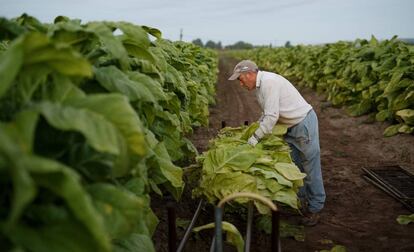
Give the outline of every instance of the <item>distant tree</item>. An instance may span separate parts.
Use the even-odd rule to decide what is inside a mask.
[[[253,45],[252,44],[241,41],[240,41],[236,42],[236,43],[232,45],[226,46],[226,49],[252,49],[253,47]]]
[[[414,38],[401,38],[398,40],[400,40],[408,44],[414,45]]]
[[[205,47],[207,48],[216,49],[216,43],[214,41],[210,40],[206,42]]]
[[[219,41],[216,45],[216,49],[220,49],[219,50],[223,49],[223,47],[221,41]]]
[[[286,41],[285,45],[283,46],[287,48],[292,47],[290,41]]]
[[[198,46],[203,47],[204,47],[202,40],[199,38],[198,38],[194,40],[193,39],[192,43]]]

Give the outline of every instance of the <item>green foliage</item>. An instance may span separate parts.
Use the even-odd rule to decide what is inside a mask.
[[[206,48],[217,49],[222,49],[222,46],[220,41],[217,43],[213,42],[215,41],[210,40],[206,42],[205,46]]]
[[[198,46],[203,47],[204,45],[201,39],[199,38],[195,39],[191,42],[194,44]]]
[[[154,28],[123,22],[93,22],[82,24],[80,20],[73,20],[63,16],[56,17],[54,24],[43,24],[34,18],[25,14],[12,20],[0,19],[0,203],[0,247],[3,252],[18,249],[34,251],[155,251],[151,238],[158,221],[150,207],[150,191],[162,194],[166,190],[178,199],[183,189],[182,171],[178,164],[197,154],[195,148],[184,136],[192,132],[192,126],[208,125],[208,105],[213,104],[218,61],[214,52],[188,43],[167,41],[161,38],[161,32]],[[151,42],[149,35],[157,39]]]
[[[322,250],[319,252],[345,252],[347,251],[345,246],[340,245],[336,245],[329,250]]]
[[[305,230],[304,226],[302,226],[290,224],[284,221],[281,221],[279,225],[280,237],[289,238],[287,237],[292,237],[297,241],[305,241]],[[263,231],[267,234],[269,235],[271,234],[272,224],[271,216],[265,215],[261,215],[258,219],[256,223],[258,229]]]
[[[414,214],[410,214],[412,215],[402,215],[398,216],[397,221],[398,223],[402,225],[406,225],[412,222],[414,222]]]
[[[297,46],[286,48],[259,48],[252,50],[236,51],[231,53],[234,57],[243,58],[248,58],[256,62],[261,69],[273,71],[291,79],[299,80],[299,84],[312,88],[321,93],[325,93],[334,106],[346,106],[350,115],[357,116],[374,112],[378,121],[387,121],[395,123],[401,123],[400,127],[392,126],[384,132],[385,137],[400,133],[413,133],[414,123],[404,115],[400,117],[400,113],[408,113],[399,111],[414,110],[414,53],[413,46],[409,45],[394,37],[389,40],[378,41],[374,36],[369,40],[357,40],[353,42],[339,42],[331,44],[312,46]]]
[[[222,228],[223,230],[226,234],[226,241],[236,247],[238,252],[240,252],[244,251],[244,241],[241,234],[235,226],[229,222],[223,221],[222,224]],[[210,223],[205,225],[193,228],[193,232],[199,232],[206,229],[212,229],[216,228],[214,223]]]
[[[229,45],[224,48],[228,49],[235,50],[252,49],[253,47],[253,45],[249,43],[243,41],[239,41],[233,44],[234,45]]]

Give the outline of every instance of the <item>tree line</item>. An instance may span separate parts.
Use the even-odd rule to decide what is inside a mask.
[[[249,43],[243,41],[239,41],[231,45],[223,46],[221,42],[217,42],[217,43],[211,40],[209,40],[204,44],[200,38],[199,38],[192,40],[192,43],[201,47],[202,47],[221,50],[224,49],[250,49],[260,47],[270,47],[271,49],[272,45],[271,44],[267,46],[255,46]],[[292,46],[290,42],[291,41],[286,41],[284,47],[290,47]]]
[[[240,41],[237,42],[231,45],[223,46],[221,42],[220,41],[218,42],[217,43],[211,40],[209,40],[204,44],[201,39],[198,38],[194,40],[193,39],[192,43],[201,47],[209,48],[214,49],[222,50],[223,49],[252,49],[254,46],[251,44],[246,42]]]

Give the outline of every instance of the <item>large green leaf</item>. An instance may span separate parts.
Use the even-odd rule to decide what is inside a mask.
[[[173,194],[176,199],[180,198],[183,188],[184,184],[182,178],[183,172],[181,168],[173,164],[164,144],[160,141],[153,150],[155,154],[156,162],[158,163],[159,169],[162,175],[166,178],[168,183],[170,183],[172,187],[171,189]]]
[[[49,251],[64,252],[70,252],[77,251],[81,252],[100,251],[110,251],[109,249],[105,249],[96,242],[91,235],[79,221],[70,217],[70,214],[63,212],[61,217],[59,219],[52,222],[48,222],[44,225],[35,227],[21,224],[17,225],[10,229],[7,235],[14,243],[19,245],[19,247],[28,251],[39,252]],[[53,214],[49,209],[42,208],[43,212],[36,217],[44,216]]]
[[[265,179],[269,179],[273,178],[277,180],[280,185],[283,185],[288,187],[292,187],[293,185],[293,183],[291,181],[280,174],[275,170],[269,170],[261,168],[258,168],[254,166],[252,166],[250,170],[253,172],[257,172],[261,174],[263,174]]]
[[[376,117],[376,120],[381,122],[391,118],[392,114],[390,111],[386,110],[382,110],[377,113],[375,119]]]
[[[366,114],[372,110],[373,106],[373,104],[371,100],[367,99],[366,100],[362,100],[360,103],[352,105],[348,108],[348,111],[351,116],[360,116]]]
[[[31,67],[37,64],[45,65],[60,73],[71,76],[77,76],[92,77],[92,69],[90,63],[79,53],[68,46],[62,45],[57,45],[49,41],[46,35],[38,33],[29,33],[24,40],[24,67]]]
[[[298,202],[296,192],[292,190],[288,190],[284,189],[278,191],[273,195],[272,195],[271,199],[285,204],[295,209],[298,209]]]
[[[128,100],[125,96],[117,94],[99,94],[95,95],[91,95],[80,99],[74,99],[68,100],[65,104],[78,109],[86,109],[102,116],[121,132],[121,133],[126,140],[130,149],[135,153],[139,155],[142,155],[146,153],[146,146],[142,123],[136,113],[130,105]],[[103,137],[107,139],[107,136]]]
[[[135,41],[128,39],[124,39],[123,42],[123,44],[127,51],[129,55],[130,55],[138,59],[142,59],[147,61],[151,64],[155,64],[156,62],[155,56],[151,53],[151,51],[146,48],[143,48],[141,44],[137,44]]]
[[[414,132],[414,126],[410,126],[406,124],[403,124],[398,130],[399,134],[400,133],[410,134]]]
[[[43,92],[43,98],[52,102],[62,102],[68,99],[74,98],[85,97],[86,95],[83,91],[74,84],[69,77],[59,74],[53,74],[52,76],[53,80],[53,84],[42,90]]]
[[[236,247],[238,252],[240,252],[244,251],[244,241],[240,233],[236,227],[232,224],[228,222],[224,221],[222,223],[222,228],[226,233],[226,241]],[[206,229],[210,229],[215,228],[215,224],[214,223],[210,223],[205,225],[193,228],[194,233],[195,232],[199,232]]]
[[[104,49],[108,51],[111,55],[119,61],[121,66],[124,71],[129,69],[128,55],[126,50],[121,41],[115,37],[109,28],[104,24],[100,22],[91,22],[87,24],[86,30],[91,32],[95,34],[99,39],[102,44]]]
[[[15,143],[19,144],[21,151],[25,153],[32,153],[33,146],[35,135],[35,131],[39,117],[37,112],[28,110],[25,110],[15,115],[15,121],[8,124],[8,129],[9,129],[8,133],[15,138],[13,139]]]
[[[158,188],[153,182],[152,185],[148,185],[152,182],[147,179],[148,175],[147,174],[147,167],[144,162],[140,162],[135,168],[135,172],[134,177],[129,180],[124,184],[125,188],[133,193],[139,197],[146,197],[145,203],[146,207],[142,209],[144,215],[143,219],[145,224],[139,221],[139,228],[135,231],[137,232],[151,236],[152,236],[159,222],[157,217],[149,206],[150,206],[150,197],[146,194],[149,190],[149,186],[155,186],[158,190]],[[161,192],[156,192],[161,195]]]
[[[245,129],[241,137],[239,138],[246,141],[254,134],[254,133],[259,127],[259,123],[255,122],[256,123],[253,123],[248,127]]]
[[[272,132],[272,134],[278,136],[282,136],[286,134],[288,129],[288,126],[283,124],[277,124],[273,127]]]
[[[398,134],[399,130],[403,125],[404,124],[395,124],[397,125],[392,125],[386,128],[383,134],[386,137],[394,136],[394,135]]]
[[[53,25],[49,28],[48,35],[55,41],[59,43],[64,43],[68,44],[77,49],[81,52],[83,51],[82,49],[86,47],[85,44],[87,44],[91,38],[91,34],[86,31],[84,26],[81,24],[80,20],[75,19],[71,20],[67,17],[61,16],[57,16]]]
[[[43,158],[32,155],[26,155],[19,157],[19,161],[22,167],[25,167],[30,173],[34,181],[40,186],[46,188],[63,199],[74,215],[85,226],[101,249],[104,251],[110,251],[110,246],[109,238],[105,232],[104,223],[102,217],[96,210],[93,205],[92,200],[81,185],[79,176],[70,168],[53,160]]]
[[[113,154],[119,154],[120,152],[118,142],[119,133],[115,127],[103,116],[88,109],[84,109],[47,102],[43,102],[37,106],[37,110],[45,117],[49,124],[58,129],[63,130],[68,130],[77,131],[84,135],[90,145],[96,150]]]
[[[16,23],[25,28],[28,30],[38,31],[41,32],[46,33],[47,31],[47,25],[43,24],[38,20],[35,18],[25,13],[24,13],[19,17],[15,18]]]
[[[160,101],[166,101],[167,97],[165,93],[162,88],[161,84],[156,80],[152,78],[147,75],[134,71],[132,71],[127,73],[128,77],[132,80],[136,82],[140,85],[142,85],[146,87],[151,93],[155,100]]]
[[[132,232],[137,225],[137,222],[144,222],[144,216],[143,212],[145,205],[145,201],[136,195],[120,187],[116,187],[109,184],[102,183],[98,184],[93,184],[88,186],[88,191],[92,198],[97,209],[101,214],[105,223],[107,233],[111,235],[111,238],[121,238]]]
[[[113,251],[116,252],[127,252],[138,251],[155,252],[155,250],[154,246],[150,237],[145,235],[132,233],[134,234],[129,235],[129,236],[122,239],[118,239],[113,241]]]
[[[9,228],[15,224],[22,214],[27,205],[33,201],[37,193],[37,190],[34,182],[26,168],[20,161],[16,161],[8,165],[9,167],[9,172],[13,186],[13,196],[11,204],[11,208],[7,222],[7,228]],[[13,156],[10,158],[16,159],[21,158],[22,154],[18,156],[20,157]],[[0,141],[5,139],[0,135]],[[2,141],[2,144],[10,144],[8,143]]]
[[[412,222],[414,222],[414,214],[410,214],[412,215],[402,215],[398,216],[397,221],[398,223],[402,225],[406,225]]]
[[[120,70],[114,66],[109,66],[107,67],[101,67],[94,70],[96,78],[101,85],[106,89],[111,92],[115,92],[123,94],[132,102],[136,101],[140,101],[156,103],[156,100],[152,92],[144,85],[132,80],[128,78],[128,76]]]
[[[243,145],[233,148],[222,148],[213,150],[208,153],[208,157],[202,168],[208,172],[221,173],[225,173],[231,170],[238,170],[247,171],[250,167],[260,155],[259,153],[249,146],[245,145]]]
[[[305,240],[305,230],[304,226],[301,226],[288,223],[287,221],[281,220],[279,224],[280,225],[279,227],[280,237],[285,238],[289,238],[293,237],[296,241],[300,241],[304,242]],[[256,227],[260,230],[264,231],[266,234],[270,235],[272,232],[272,220],[271,216],[267,215],[263,215],[258,218],[258,219]]]
[[[13,20],[9,20],[5,18],[1,17],[3,18],[0,18],[0,40],[2,41],[7,40],[11,40],[25,32],[26,32],[26,29],[23,27],[19,25]]]
[[[397,116],[401,117],[406,124],[413,125],[414,127],[414,109],[405,109],[396,112],[396,116]]]
[[[147,26],[142,26],[143,29],[148,33],[152,35],[158,39],[161,39],[162,35],[161,31],[155,28]]]
[[[170,91],[174,91],[177,94],[181,94],[185,99],[189,96],[185,81],[182,74],[176,69],[172,66],[171,65],[167,65],[167,71],[165,74],[165,82],[170,83],[173,85],[173,89]]]
[[[107,22],[105,23],[109,26],[115,27],[121,30],[128,39],[130,39],[136,43],[144,48],[148,48],[150,45],[150,41],[147,33],[141,26],[135,25],[131,23],[125,22]]]
[[[390,81],[384,91],[385,94],[388,94],[397,91],[399,88],[400,90],[400,81],[404,74],[404,71],[401,69],[397,69],[399,70],[395,70]]]
[[[12,122],[6,125],[0,125],[0,156],[4,157],[7,161],[8,171],[11,177],[13,184],[13,195],[11,209],[7,223],[8,227],[9,227],[15,224],[28,204],[33,200],[37,193],[36,186],[27,169],[20,160],[22,156],[32,152],[35,127],[38,119],[38,113],[30,111],[25,111],[17,115],[15,122]]]
[[[12,84],[18,73],[23,63],[23,56],[24,58],[23,49],[23,41],[21,38],[13,42],[13,44],[9,47],[7,51],[1,54],[0,55],[0,97],[2,97]]]
[[[275,169],[286,178],[290,180],[300,180],[306,177],[306,174],[300,172],[299,168],[294,164],[292,163],[280,163],[280,162],[275,164]]]
[[[329,250],[322,250],[319,252],[346,252],[347,250],[345,246],[340,245],[336,245],[334,246]]]
[[[140,26],[125,22],[106,22],[107,25],[120,29],[123,32],[122,41],[125,47],[129,54],[139,59],[143,59],[147,60],[152,63],[154,63],[155,59],[151,52],[148,49],[150,45],[150,41],[148,37],[148,33]]]
[[[205,177],[203,181],[200,185],[202,192],[208,199],[213,204],[216,200],[214,199],[222,199],[234,193],[241,192],[247,192],[258,193],[258,182],[256,178],[252,175],[239,172],[233,172],[229,173],[221,173],[215,176]],[[245,203],[249,200],[245,198],[239,198],[235,200],[240,203]]]

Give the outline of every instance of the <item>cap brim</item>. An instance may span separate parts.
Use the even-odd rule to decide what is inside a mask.
[[[240,73],[233,73],[229,78],[228,80],[236,80],[240,75]]]

